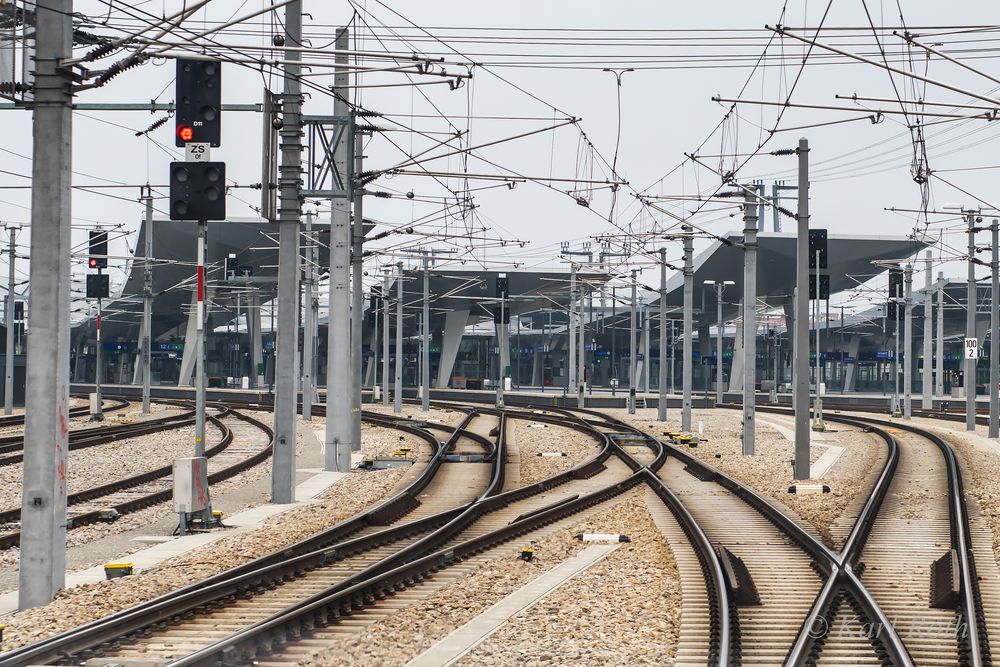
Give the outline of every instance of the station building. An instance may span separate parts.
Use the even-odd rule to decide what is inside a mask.
[[[419,384],[425,278],[428,294],[431,387],[488,389],[507,375],[513,388],[569,393],[569,306],[582,313],[586,378],[589,390],[627,390],[631,368],[631,285],[605,268],[534,270],[437,266],[416,256],[412,267],[388,276],[388,300],[382,300],[383,280],[366,298],[362,339],[364,385],[382,384],[385,316],[388,312],[390,378],[394,371],[397,279],[402,281],[402,360],[404,387]],[[892,392],[899,363],[911,363],[915,370],[913,388],[919,394],[922,380],[925,292],[934,298],[934,317],[944,313],[944,391],[960,393],[963,382],[960,346],[965,333],[965,284],[938,278],[925,288],[923,243],[904,237],[829,235],[828,244],[830,295],[871,289],[891,263],[914,263],[912,360],[897,357],[896,338],[903,336],[881,306],[853,315],[823,302],[818,319],[810,315],[811,353],[815,359],[816,327],[820,329],[820,379],[831,392]],[[262,221],[235,220],[208,224],[206,263],[209,301],[206,350],[209,385],[268,389],[273,373],[277,248],[276,227]],[[723,363],[724,390],[739,391],[743,382],[742,323],[742,234],[733,231],[694,257],[694,392],[715,391],[716,363]],[[193,339],[196,225],[153,220],[151,384],[180,386],[192,384],[194,364],[185,344]],[[758,237],[756,378],[760,389],[785,388],[791,382],[789,327],[794,323],[793,294],[796,237],[788,232],[760,232]],[[143,258],[147,228],[143,224],[123,288],[103,304],[102,380],[107,383],[141,383],[140,337],[147,262]],[[640,391],[657,391],[660,363],[668,363],[667,380],[677,392],[681,387],[683,276],[675,271],[666,284],[668,318],[660,332],[658,284],[637,290],[637,384]],[[72,381],[91,384],[96,374],[96,308],[93,304],[72,330]],[[316,384],[325,385],[327,321],[319,317],[313,338],[303,333],[300,340],[316,339]],[[977,338],[987,341],[991,297],[988,284],[982,284],[977,297]],[[328,264],[328,226],[317,224],[311,242],[321,274]],[[979,365],[976,382],[984,390],[988,364],[985,358]],[[668,338],[668,358],[659,359],[659,336]],[[501,280],[507,281],[501,323]],[[937,308],[939,285],[946,305]],[[721,327],[723,341],[721,355],[716,341]]]

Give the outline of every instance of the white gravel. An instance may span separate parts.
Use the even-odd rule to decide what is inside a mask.
[[[514,426],[513,434],[519,453],[520,475],[520,486],[526,486],[564,471],[594,457],[600,450],[600,443],[596,440],[570,428],[526,420],[515,419],[508,422]],[[542,453],[563,452],[567,456],[553,457],[541,456]]]
[[[158,567],[137,575],[75,587],[61,592],[50,605],[5,616],[4,649],[8,650],[101,617],[157,596],[283,547],[336,523],[379,501],[389,493],[404,471],[398,468],[374,472],[353,474],[337,483],[323,502],[295,508],[269,520],[258,530],[231,536],[163,563]]]
[[[301,663],[310,667],[352,665],[401,665],[517,588],[585,548],[573,535],[582,532],[625,532],[636,536],[637,543],[625,545],[603,562],[527,612],[492,638],[461,664],[521,665],[542,664],[606,665],[613,664],[667,664],[675,649],[681,590],[672,554],[648,515],[640,492],[629,492],[621,502],[583,522],[534,544],[536,559],[529,563],[517,559],[518,543],[462,581],[443,588],[430,597],[320,651]]]
[[[687,451],[788,508],[818,534],[828,545],[834,546],[830,527],[843,513],[860,489],[866,488],[865,480],[885,446],[881,439],[848,426],[830,423],[830,428],[838,432],[825,434],[827,439],[818,442],[844,447],[845,451],[824,478],[814,481],[829,485],[832,491],[826,494],[800,495],[788,493],[788,487],[793,483],[791,461],[794,457],[794,443],[763,421],[758,421],[756,429],[756,455],[748,458],[742,455],[742,416],[739,410],[692,410],[692,423],[696,432],[698,421],[703,422],[706,441],[695,447],[688,447]],[[657,420],[656,408],[638,409],[636,415],[628,415],[624,409],[609,409],[604,411],[662,439],[663,426]],[[675,432],[680,430],[680,410],[669,410],[666,429]],[[780,416],[760,413],[759,420],[771,420],[791,429],[791,423],[785,424]],[[825,449],[814,446],[811,451],[811,462],[817,460]]]
[[[600,667],[613,664],[654,665],[670,664],[676,649],[680,621],[681,591],[678,571],[670,546],[653,522],[641,499],[634,496],[617,508],[615,519],[600,526],[602,532],[626,532],[634,541],[623,545],[609,557],[572,579],[534,606],[517,615],[473,650],[458,664],[464,667],[479,665],[522,665],[565,664]]]

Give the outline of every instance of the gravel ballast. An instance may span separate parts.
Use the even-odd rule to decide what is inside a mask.
[[[515,541],[497,557],[460,582],[449,585],[428,598],[318,652],[301,665],[330,667],[348,664],[400,666],[519,587],[586,547],[573,536],[582,532],[629,533],[637,542],[623,545],[608,558],[538,603],[500,631],[511,643],[507,646],[490,638],[476,650],[477,659],[468,658],[460,664],[524,665],[541,664],[664,664],[676,645],[680,587],[671,551],[649,517],[640,490],[627,493],[624,500],[569,529],[562,530],[532,545],[535,550],[534,562],[519,561],[516,553],[523,543]]]
[[[520,472],[520,485],[527,486],[574,467],[595,456],[600,450],[598,441],[584,434],[569,428],[538,422],[517,419],[510,422],[515,425],[514,434],[519,452]],[[545,453],[563,453],[567,456],[541,456]]]
[[[405,469],[397,468],[379,471],[353,474],[331,487],[321,502],[294,508],[265,522],[259,529],[231,536],[167,561],[156,567],[135,575],[76,587],[60,592],[50,605],[6,616],[3,649],[9,650],[113,613],[279,549],[343,520],[385,498],[393,488]]]
[[[830,493],[803,495],[788,493],[789,486],[793,484],[791,462],[794,458],[794,443],[766,422],[772,421],[786,428],[793,428],[792,423],[781,416],[759,413],[756,428],[756,456],[748,457],[742,455],[742,416],[741,411],[721,408],[714,410],[692,410],[692,424],[696,433],[699,420],[703,423],[705,441],[694,447],[685,447],[686,451],[781,504],[809,526],[830,546],[835,546],[830,529],[861,489],[866,489],[866,479],[885,446],[881,439],[851,427],[829,422],[830,432],[824,434],[824,440],[814,440],[810,458],[814,463],[825,449],[817,444],[828,444],[846,448],[844,453],[822,479],[800,481],[821,483],[830,486]],[[624,409],[608,409],[603,411],[661,439],[665,429],[675,432],[680,430],[680,410],[670,409],[665,427],[658,421],[656,408],[645,408],[630,416]]]

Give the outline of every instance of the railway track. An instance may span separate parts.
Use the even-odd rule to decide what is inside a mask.
[[[105,397],[103,409],[105,413],[121,410],[126,408],[131,404],[129,400],[122,398],[111,398]],[[0,430],[18,426],[23,426],[25,421],[24,413],[11,415],[0,416]],[[76,418],[89,415],[89,406],[84,405],[75,407],[69,409],[68,414],[69,418]]]
[[[176,414],[129,424],[109,424],[72,430],[68,434],[68,449],[72,451],[109,443],[162,431],[166,428],[179,428],[194,423],[194,411],[190,411]],[[0,467],[21,463],[23,459],[23,435],[0,437]]]
[[[154,623],[193,614],[195,618],[220,604],[231,606],[238,598],[287,580],[307,579],[305,573],[318,569],[336,572],[331,567],[350,567],[332,585],[210,645],[178,659],[176,664],[213,663],[221,656],[234,665],[278,653],[278,661],[295,659],[295,650],[289,648],[291,638],[319,633],[328,625],[334,634],[360,622],[357,614],[385,598],[403,599],[408,594],[423,596],[481,563],[495,546],[517,536],[533,535],[578,520],[581,513],[593,512],[624,491],[646,481],[680,514],[705,562],[707,587],[720,590],[723,602],[726,598],[721,571],[711,556],[711,546],[673,495],[642,465],[662,466],[665,453],[659,443],[625,426],[631,447],[640,442],[649,450],[640,461],[627,453],[616,437],[577,421],[570,425],[601,443],[599,455],[575,468],[528,487],[504,489],[505,420],[510,416],[564,423],[565,416],[530,413],[514,415],[483,409],[471,412],[443,446],[425,428],[367,414],[367,421],[420,433],[437,451],[420,476],[402,493],[379,506],[292,547],[167,596],[5,656],[14,665],[72,655],[72,660],[115,650],[132,641],[155,641],[156,635],[144,637]],[[494,443],[483,449],[491,459],[490,483],[474,502],[437,514],[414,515],[383,530],[371,530],[376,523],[390,523],[414,509],[418,495],[427,490],[443,465],[465,466],[469,463],[442,462],[470,432],[464,426],[491,413],[497,424]],[[729,649],[717,639],[727,635],[728,604],[712,613],[712,640],[723,657]],[[397,548],[390,556],[379,550],[391,539]],[[346,614],[352,615],[349,623],[337,623]],[[156,644],[145,643],[144,656]],[[351,558],[349,566],[339,560]]]
[[[836,576],[828,576],[787,657],[786,664],[973,665],[991,664],[981,593],[969,539],[970,529],[957,460],[947,443],[926,430],[867,417],[832,415],[829,420],[872,430],[887,443],[886,465],[833,562],[838,566]],[[950,554],[955,583],[945,604],[932,605],[931,570],[936,560]]]
[[[682,450],[669,447],[623,423],[593,411],[550,408],[502,410],[466,407],[467,417],[443,444],[429,431],[449,428],[366,414],[366,421],[419,434],[435,452],[406,490],[383,504],[288,549],[122,613],[2,656],[14,665],[53,658],[71,660],[104,655],[111,659],[160,657],[175,665],[228,664],[293,664],[313,648],[350,633],[428,595],[482,565],[510,538],[543,535],[605,505],[623,491],[645,483],[654,519],[671,540],[681,573],[685,596],[677,664],[898,665],[991,665],[985,618],[995,607],[983,603],[969,540],[971,534],[956,459],[947,444],[915,426],[902,434],[888,432],[901,426],[867,417],[831,415],[830,420],[869,430],[886,443],[885,465],[852,526],[844,522],[842,549],[833,552],[779,506]],[[599,456],[532,487],[505,489],[503,473],[505,419],[547,421],[575,429],[603,444]],[[445,463],[448,452],[490,459],[489,487],[472,489],[478,476],[461,471],[469,496],[446,499],[439,488],[462,489],[448,480],[448,472],[471,463]],[[950,609],[928,607],[931,562],[950,552],[957,582]],[[298,592],[279,581],[300,582]],[[486,425],[494,439],[479,433]]]
[[[71,494],[67,498],[67,526],[69,530],[101,522],[112,522],[121,516],[167,501],[172,497],[172,465],[168,465]],[[216,484],[260,463],[270,455],[273,435],[270,427],[260,421],[225,406],[216,406],[217,414],[208,416],[207,421],[220,432],[220,440],[205,451],[209,460],[209,484]],[[116,440],[150,434],[184,426],[194,422],[184,414],[138,425],[136,430],[117,430],[108,437]],[[14,507],[0,511],[0,550],[18,546],[20,539],[19,522],[21,508]],[[235,439],[231,424],[237,424],[265,434],[266,440],[262,441],[259,437],[244,438],[239,446],[230,448]]]

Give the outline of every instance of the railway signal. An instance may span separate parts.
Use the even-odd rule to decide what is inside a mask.
[[[108,232],[105,230],[91,230],[89,233],[89,250],[88,267],[92,269],[98,269],[107,268],[108,264],[107,258],[108,250]]]
[[[177,59],[176,80],[175,143],[176,147],[182,147],[191,142],[207,143],[214,147],[220,146],[221,136],[221,63],[216,61],[187,60]]]
[[[225,178],[226,167],[224,162],[172,162],[170,168],[169,188],[170,208],[170,220],[191,221],[225,220],[226,216]]]

